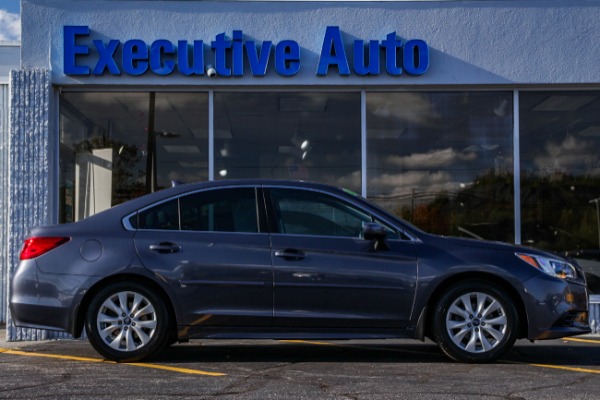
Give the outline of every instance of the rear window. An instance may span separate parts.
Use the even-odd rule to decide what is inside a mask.
[[[209,190],[186,195],[157,205],[142,211],[131,217],[128,221],[134,229],[151,230],[177,230],[211,232],[232,232],[255,233],[259,231],[256,201],[256,193],[254,188],[227,188],[216,190]]]

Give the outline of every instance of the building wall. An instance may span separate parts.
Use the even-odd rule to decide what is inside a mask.
[[[8,198],[7,194],[8,174],[8,154],[9,104],[9,89],[7,84],[0,84],[0,245],[0,285],[0,323],[6,322],[7,294],[7,268],[8,262],[6,245],[4,245],[7,241],[7,224],[8,206],[7,202]]]
[[[20,44],[13,42],[0,42],[0,285],[0,323],[6,323],[8,272],[8,250],[6,244],[8,240],[8,213],[9,207],[8,203],[9,199],[8,193],[9,159],[9,122],[10,118],[9,77],[10,70],[18,69],[19,65],[20,49]]]
[[[275,2],[145,1],[124,1],[84,2],[68,0],[24,0],[22,4],[22,66],[26,69],[42,68],[52,70],[52,82],[56,85],[102,84],[214,86],[219,85],[369,85],[378,86],[401,85],[514,85],[599,84],[600,72],[596,64],[600,56],[600,47],[594,39],[600,37],[600,2],[593,0],[527,1],[393,2]],[[158,39],[177,40],[203,40],[207,59],[211,57],[210,42],[220,33],[232,34],[232,30],[242,30],[246,40],[279,42],[286,39],[295,40],[301,46],[302,68],[296,76],[285,78],[278,75],[271,69],[263,79],[248,75],[232,78],[185,77],[178,74],[159,76],[149,73],[139,76],[70,77],[63,75],[63,25],[90,26],[92,39],[125,41],[138,38],[149,44]],[[383,73],[376,77],[340,76],[332,73],[319,78],[315,74],[326,26],[339,26],[345,40],[383,40],[388,33],[395,31],[401,40],[422,39],[428,43],[430,50],[430,69],[420,77],[393,77]]]

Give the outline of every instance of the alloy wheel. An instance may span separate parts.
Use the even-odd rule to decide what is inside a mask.
[[[472,353],[481,353],[490,351],[499,345],[507,335],[508,321],[505,311],[500,302],[490,294],[478,292],[471,292],[462,295],[454,300],[448,309],[445,317],[447,333],[454,344],[463,350]]]

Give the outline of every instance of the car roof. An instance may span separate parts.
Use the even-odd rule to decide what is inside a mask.
[[[185,184],[178,184],[174,187],[168,188],[136,198],[115,206],[107,210],[89,217],[80,221],[92,221],[99,218],[103,218],[110,214],[111,216],[124,216],[154,203],[162,201],[189,192],[206,189],[226,187],[244,187],[280,186],[315,189],[338,194],[344,193],[343,189],[320,183],[302,181],[290,180],[260,179],[242,179],[240,180],[230,180],[208,181]]]

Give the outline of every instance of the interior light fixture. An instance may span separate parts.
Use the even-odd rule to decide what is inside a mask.
[[[584,96],[562,95],[552,95],[531,109],[534,111],[575,111],[595,100],[596,100],[597,96]]]
[[[505,99],[503,99],[499,104],[499,105],[494,108],[493,111],[494,114],[499,117],[503,117],[506,116],[507,107],[508,105],[508,101]]]

